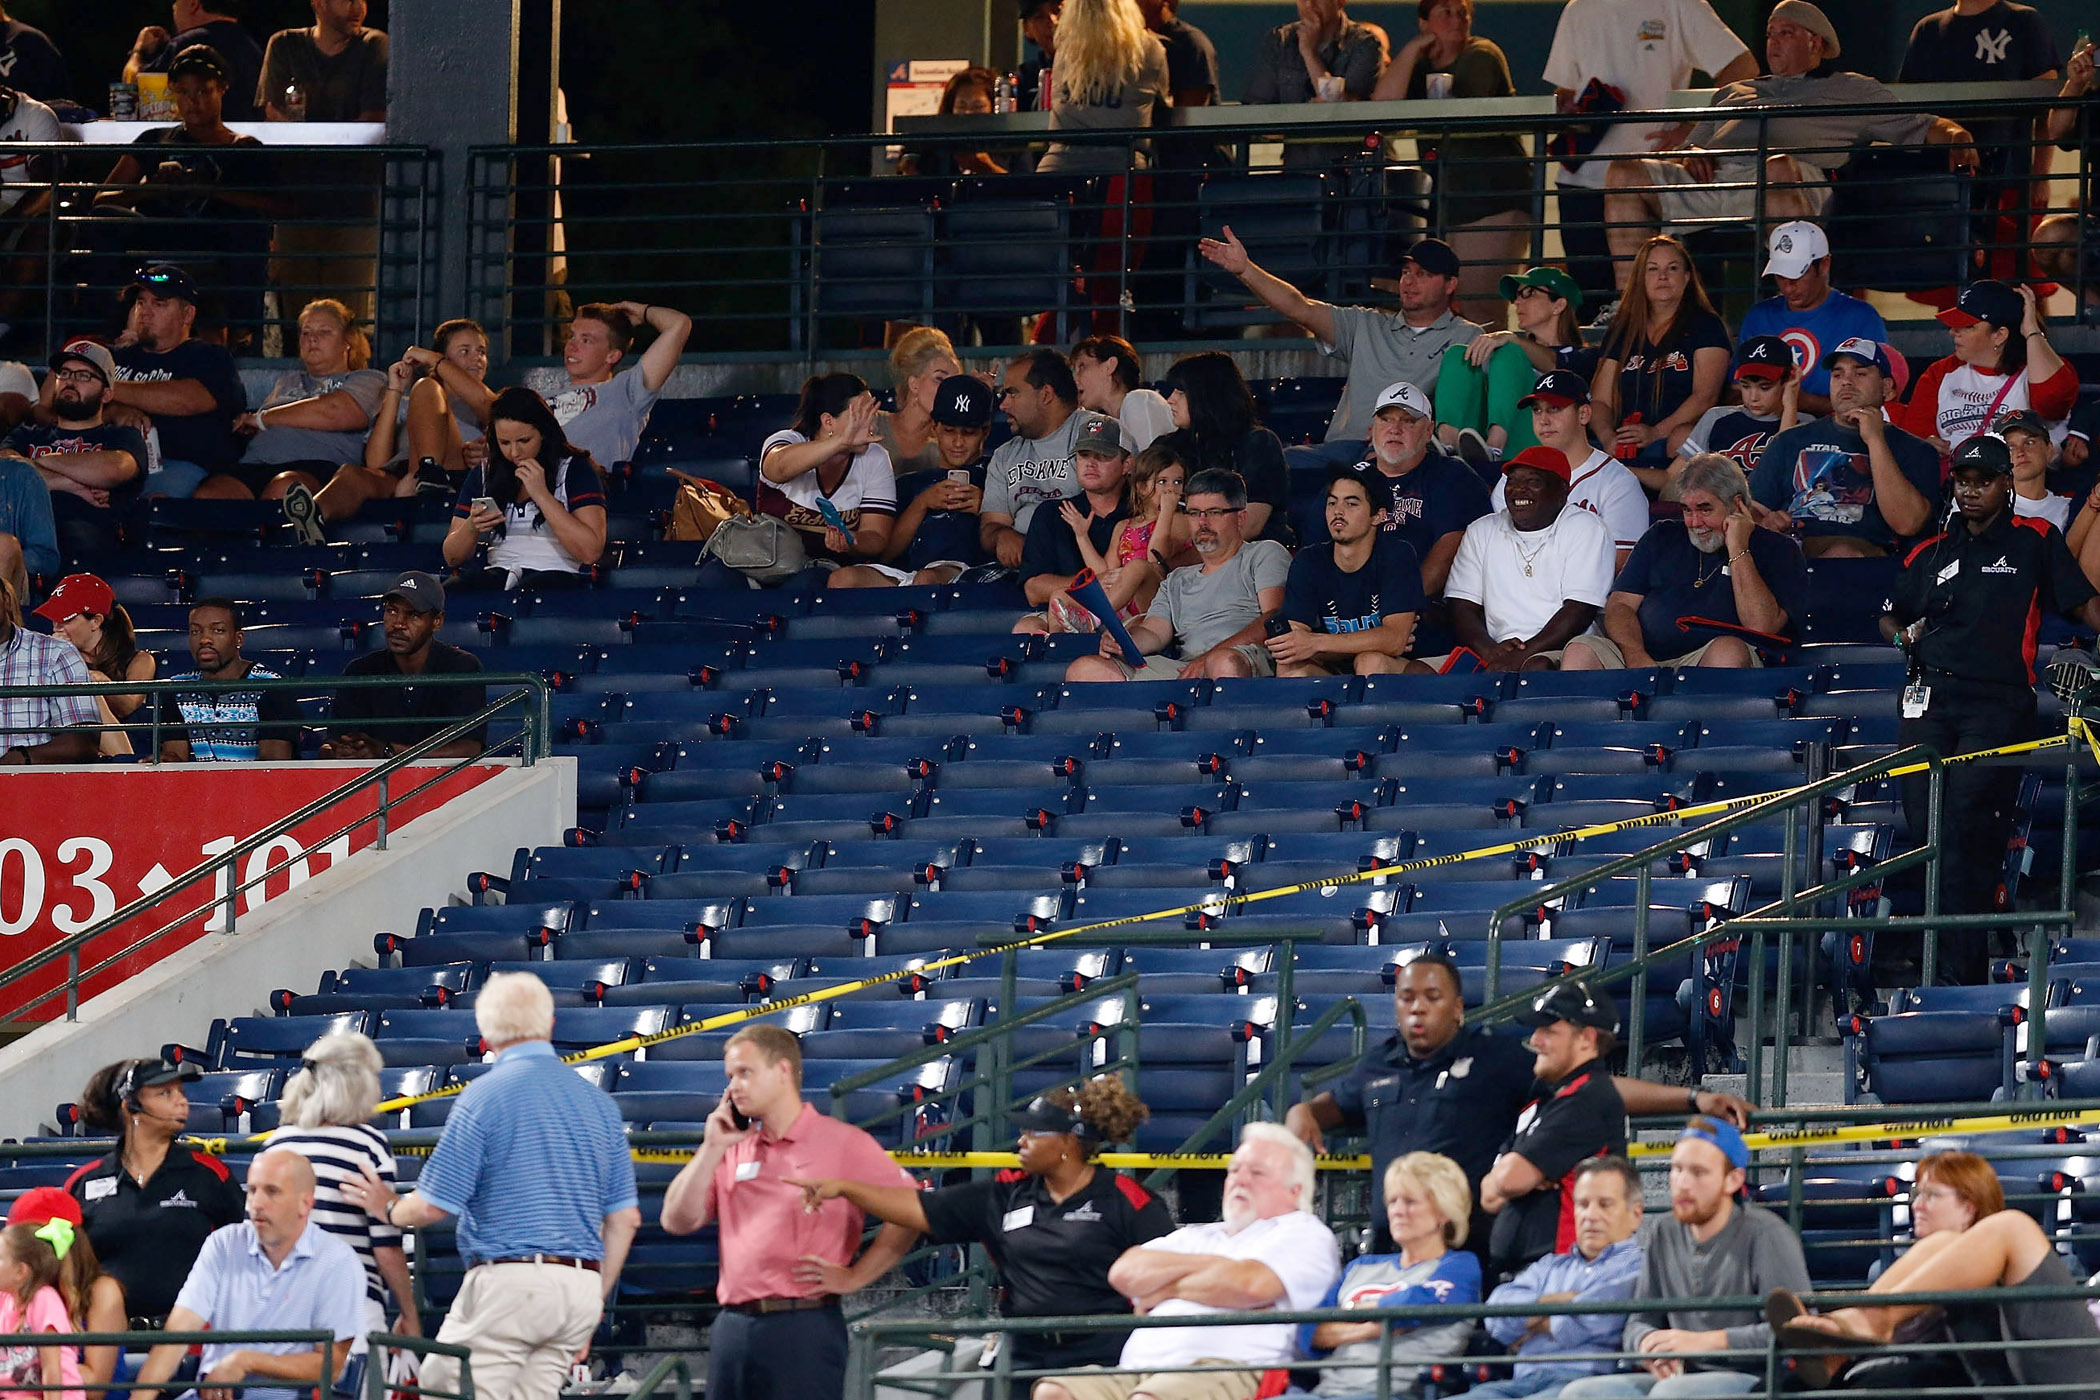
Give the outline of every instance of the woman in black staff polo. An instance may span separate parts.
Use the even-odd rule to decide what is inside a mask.
[[[152,1059],[118,1061],[95,1072],[83,1090],[78,1108],[82,1124],[91,1129],[118,1135],[117,1150],[78,1169],[65,1184],[81,1206],[83,1225],[105,1272],[122,1283],[133,1324],[159,1325],[170,1310],[206,1239],[216,1230],[245,1218],[244,1190],[220,1159],[175,1145],[187,1126],[188,1102],[183,1084],[198,1077],[197,1066]]]
[[[1003,1316],[1128,1315],[1131,1305],[1108,1281],[1108,1269],[1127,1249],[1168,1234],[1175,1228],[1163,1203],[1125,1175],[1097,1166],[1093,1159],[1106,1143],[1127,1141],[1150,1112],[1113,1074],[1036,1098],[1016,1116],[1020,1168],[1001,1171],[990,1179],[929,1191],[835,1179],[800,1181],[810,1205],[841,1196],[871,1216],[917,1229],[936,1243],[980,1243],[990,1253],[1001,1274]],[[1117,1364],[1128,1331],[1009,1334],[1014,1370]]]

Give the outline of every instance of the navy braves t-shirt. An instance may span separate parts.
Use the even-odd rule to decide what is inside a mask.
[[[1424,602],[1419,561],[1413,549],[1401,537],[1381,536],[1364,566],[1352,572],[1343,570],[1336,562],[1332,543],[1305,547],[1294,558],[1286,581],[1282,617],[1332,635],[1372,630],[1393,614],[1419,612]]]
[[[1403,476],[1390,478],[1394,493],[1394,504],[1383,530],[1388,537],[1406,541],[1418,559],[1425,558],[1440,538],[1449,533],[1462,532],[1469,524],[1492,510],[1488,490],[1475,473],[1461,461],[1431,450],[1419,465]]]
[[[1766,509],[1787,511],[1803,536],[1838,535],[1855,537],[1892,549],[1897,537],[1877,507],[1869,455],[1859,432],[1832,419],[1804,424],[1780,434],[1767,445],[1750,480],[1753,498]],[[1937,500],[1941,489],[1938,451],[1919,439],[1890,424],[1885,433],[1900,472],[1929,503]]]

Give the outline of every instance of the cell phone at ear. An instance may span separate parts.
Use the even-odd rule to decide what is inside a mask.
[[[722,1102],[729,1108],[730,1116],[734,1127],[740,1131],[748,1130],[751,1126],[751,1120],[739,1110],[729,1096],[725,1094]]]

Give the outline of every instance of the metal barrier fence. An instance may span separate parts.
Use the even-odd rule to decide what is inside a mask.
[[[701,314],[695,350],[814,355],[882,344],[885,321],[941,324],[965,344],[1067,343],[1091,331],[1114,330],[1140,341],[1235,339],[1282,320],[1196,252],[1196,240],[1232,225],[1261,266],[1327,302],[1377,301],[1402,247],[1424,232],[1452,238],[1469,267],[1466,290],[1491,298],[1494,274],[1572,252],[1571,227],[1600,244],[1610,224],[1632,230],[1641,216],[1579,209],[1553,178],[1555,140],[1613,125],[1690,122],[1700,110],[1561,116],[1542,98],[1174,111],[1169,130],[1057,133],[1068,173],[1030,171],[1048,141],[1044,114],[907,120],[904,134],[756,144],[478,148],[470,160],[469,309],[513,356],[546,353],[569,306],[635,295],[637,287]],[[1828,227],[1840,286],[1896,291],[1955,286],[1982,275],[2028,276],[2027,254],[2041,248],[2061,282],[2095,286],[2089,245],[2037,241],[2024,171],[2043,147],[2033,124],[2057,107],[2076,111],[2068,138],[2081,151],[2053,173],[2085,182],[2098,99],[2060,104],[2035,83],[1905,88],[1897,102],[1842,108],[1741,107],[1709,197],[1731,192],[1730,209],[1674,210],[1673,230],[1689,234],[1715,300],[1738,313],[1757,287],[1764,229],[1810,206]],[[1841,110],[1864,125],[1932,114],[1970,124],[1983,136],[1980,174],[1955,169],[1947,145],[1813,145],[1794,138],[1803,120]],[[1798,186],[1766,167],[1773,154],[1800,162]],[[1250,152],[1272,160],[1281,142],[1281,168],[1251,169]],[[916,163],[890,174],[899,149]]]
[[[314,853],[370,825],[376,849],[385,850],[395,811],[478,762],[513,756],[528,767],[551,752],[550,689],[538,675],[493,673],[478,677],[485,684],[508,688],[479,710],[396,752],[326,793],[76,933],[70,934],[0,971],[0,1025],[12,1021],[63,995],[66,1020],[76,1020],[83,984],[205,917],[219,931],[232,933],[243,895],[258,903],[265,881],[306,864]],[[90,694],[188,694],[318,689],[313,682],[286,678],[249,678],[225,682],[179,681],[116,682],[85,685],[0,687],[0,700]],[[446,760],[433,772],[425,766],[436,751],[483,732],[486,725],[515,715],[517,732],[496,737],[469,756]],[[370,793],[376,804],[314,838],[300,838],[291,833],[315,818],[340,818],[343,809]],[[63,960],[64,976],[52,987],[9,994],[7,990]],[[399,687],[410,682],[391,678],[336,677],[326,687]],[[251,722],[211,722],[195,728],[254,730]],[[150,730],[157,762],[162,722],[158,705]],[[149,928],[131,929],[134,921],[163,919]],[[395,721],[359,721],[379,729]]]
[[[11,1358],[61,1343],[68,1349],[112,1347],[136,1355],[167,1344],[187,1348],[212,1345],[247,1344],[272,1347],[311,1346],[319,1356],[324,1373],[333,1336],[329,1331],[306,1329],[215,1329],[193,1332],[136,1329],[116,1332],[0,1334],[0,1354]],[[430,1400],[474,1400],[470,1354],[462,1347],[375,1331],[366,1338],[368,1356],[396,1350],[419,1356],[444,1355],[460,1363],[459,1390],[426,1389],[417,1381],[390,1387],[385,1364],[366,1365],[362,1386],[363,1400],[384,1400],[389,1390]],[[67,1384],[55,1377],[33,1382],[24,1374],[10,1373],[7,1384],[15,1392],[58,1397],[75,1390],[96,1398],[135,1389],[120,1371],[109,1382]],[[259,1375],[217,1387],[236,1398],[252,1390],[282,1390],[311,1398],[316,1387]],[[181,1393],[191,1382],[170,1380],[165,1390],[147,1389],[139,1392],[147,1396]],[[328,1393],[345,1396],[341,1380]]]

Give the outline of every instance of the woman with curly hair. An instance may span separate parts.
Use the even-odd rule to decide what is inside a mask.
[[[1150,1112],[1114,1073],[1037,1097],[1015,1116],[1020,1166],[988,1179],[929,1191],[834,1179],[798,1181],[810,1205],[841,1196],[871,1216],[918,1230],[936,1244],[983,1244],[1001,1273],[1001,1313],[1008,1317],[1128,1314],[1131,1305],[1108,1281],[1109,1268],[1127,1249],[1168,1234],[1175,1228],[1163,1203],[1127,1176],[1098,1166],[1094,1160],[1107,1144],[1128,1141]],[[1127,1331],[1104,1330],[1058,1335],[1010,1332],[1014,1370],[1118,1364]]]

